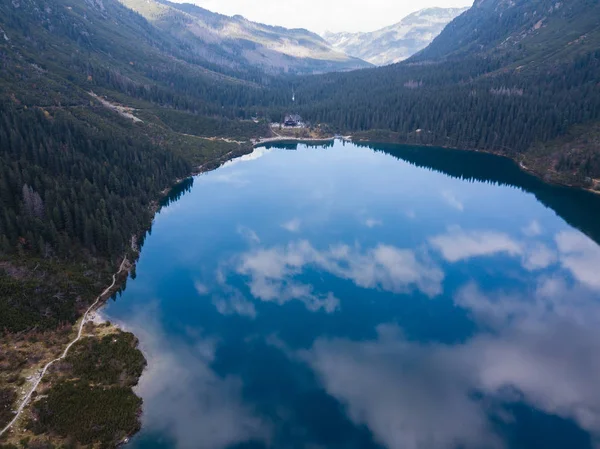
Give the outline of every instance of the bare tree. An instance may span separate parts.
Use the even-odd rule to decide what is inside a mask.
[[[22,187],[24,207],[25,211],[28,215],[36,217],[40,219],[44,217],[44,205],[43,201],[38,193],[33,190],[34,189],[26,184]]]

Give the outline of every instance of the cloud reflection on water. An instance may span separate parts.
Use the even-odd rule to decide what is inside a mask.
[[[255,319],[257,308],[237,289],[226,283],[231,272],[244,276],[255,299],[281,304],[300,299],[309,311],[337,312],[341,304],[331,291],[322,295],[298,277],[310,267],[353,282],[357,286],[400,294],[418,291],[432,298],[443,293],[444,273],[427,252],[439,253],[447,263],[456,263],[479,257],[507,254],[519,258],[522,266],[536,274],[534,289],[513,291],[487,291],[471,280],[453,295],[455,305],[467,311],[480,328],[480,332],[458,345],[407,340],[398,324],[381,324],[377,329],[378,338],[368,341],[317,337],[309,350],[289,350],[282,341],[281,349],[296,361],[301,360],[313,370],[326,392],[343,405],[349,419],[357,425],[368,427],[377,442],[391,449],[481,449],[501,449],[506,446],[495,422],[510,423],[513,418],[504,404],[521,401],[545,413],[573,421],[600,441],[600,393],[596,387],[600,372],[600,313],[592,264],[599,260],[600,250],[587,238],[576,232],[562,232],[555,237],[556,249],[536,240],[515,240],[507,234],[491,231],[466,231],[456,228],[430,239],[430,249],[412,250],[381,244],[368,249],[339,243],[320,250],[304,239],[280,246],[257,248],[255,238],[249,250],[226,263],[218,278],[219,289],[211,298],[217,310],[224,315],[236,314]],[[139,388],[147,403],[145,419],[150,428],[168,433],[182,449],[195,447],[220,448],[252,440],[270,441],[271,427],[241,400],[243,387],[240,377],[219,377],[209,368],[215,357],[216,341],[198,336],[193,344],[183,344],[163,336],[152,319],[145,318],[143,340],[151,357],[150,367]],[[542,271],[558,261],[564,271]],[[204,284],[195,285],[200,295],[210,293]]]
[[[471,260],[475,258],[488,257],[502,254],[513,257],[521,257],[523,268],[529,271],[533,271],[545,269],[557,262],[559,258],[558,250],[552,249],[546,244],[531,238],[527,240],[517,240],[505,233],[491,230],[474,230],[466,231],[458,227],[452,227],[446,233],[434,236],[428,240],[432,248],[440,253],[447,262],[453,263]],[[567,265],[573,266],[577,265],[580,270],[592,259],[596,258],[600,261],[600,254],[594,255],[592,246],[581,240],[586,238],[577,233],[557,237],[560,250],[561,243],[563,255],[571,250],[573,256]],[[590,277],[590,273],[579,273],[583,276]]]
[[[433,248],[437,249],[448,262],[456,262],[470,259],[475,257],[488,256],[500,253],[505,253],[509,255],[520,255],[523,251],[520,245],[505,233],[493,231],[465,231],[457,227],[450,229],[447,233],[430,238],[430,243]]]
[[[292,233],[295,233],[299,232],[301,225],[301,220],[297,218],[295,218],[291,220],[282,224],[281,227],[286,230]]]
[[[511,420],[500,404],[518,400],[548,414],[572,420],[600,443],[600,390],[596,387],[600,376],[600,305],[596,294],[584,284],[570,285],[566,278],[539,276],[536,289],[529,293],[485,292],[475,283],[466,284],[455,296],[456,305],[469,311],[475,320],[488,328],[460,345],[408,341],[396,325],[383,325],[378,328],[378,339],[371,341],[354,341],[346,339],[318,339],[310,350],[301,352],[301,356],[314,370],[327,392],[344,404],[349,417],[358,425],[367,425],[379,442],[392,449],[443,448],[485,448],[502,447],[498,435],[491,425],[491,417]]]
[[[371,431],[376,441],[390,449],[431,449],[500,447],[497,437],[493,433],[486,417],[485,403],[469,395],[472,387],[471,367],[456,360],[451,348],[438,345],[423,345],[405,340],[399,328],[389,325],[383,325],[378,328],[378,340],[359,342],[341,339],[318,339],[311,350],[301,355],[314,370],[327,392],[341,402],[346,408],[349,418],[357,425],[366,425]]]
[[[304,269],[311,267],[355,283],[358,287],[379,289],[395,293],[408,293],[417,289],[431,298],[442,292],[443,272],[431,262],[425,254],[418,256],[413,250],[403,249],[388,245],[381,245],[365,250],[357,246],[351,246],[344,244],[333,245],[324,250],[316,250],[311,243],[304,239],[287,245],[264,249],[259,249],[243,254],[237,267],[237,272],[250,278],[249,285],[254,296],[265,301],[287,301],[294,298],[306,300],[307,306],[312,303],[319,304],[311,286],[294,282],[294,277],[302,273]],[[333,311],[335,308],[332,297],[324,306],[326,311]]]
[[[328,166],[323,159],[294,160],[292,172],[284,170],[284,159],[270,158],[246,165],[234,165],[201,178],[211,193],[197,196],[208,213],[181,215],[186,224],[168,229],[176,238],[182,229],[198,231],[154,248],[155,277],[145,282],[159,284],[162,275],[171,285],[159,285],[166,315],[160,318],[153,309],[134,320],[150,362],[139,389],[145,400],[144,431],[169,436],[179,449],[248,447],[248,440],[264,441],[267,447],[322,447],[360,446],[351,431],[369,429],[378,444],[393,449],[506,449],[496,422],[512,427],[512,409],[502,404],[521,400],[536,409],[571,420],[598,437],[600,433],[600,396],[596,381],[600,376],[600,308],[598,304],[600,253],[597,246],[577,231],[558,232],[568,226],[533,198],[516,190],[446,179],[443,173],[414,171],[404,164],[391,164],[384,157],[366,177],[362,158],[353,164]],[[178,277],[170,273],[163,256],[187,250],[199,256],[177,267]],[[246,225],[238,228],[241,238],[228,238],[223,223]],[[553,429],[536,427],[527,418],[523,424],[534,437]],[[181,335],[184,326],[201,327],[221,340],[207,336],[202,330]],[[196,299],[186,296],[200,270]],[[224,236],[213,245],[195,245],[213,235]],[[148,296],[131,290],[127,294],[143,303]],[[233,197],[237,207],[221,209]],[[264,302],[298,307],[266,307]],[[331,437],[349,431],[339,440]],[[242,161],[261,156],[257,152]],[[462,227],[445,228],[458,222]]]
[[[442,192],[442,197],[447,204],[451,207],[461,212],[463,212],[465,208],[464,209],[464,205],[455,195],[455,194],[450,191],[446,191],[448,190]]]
[[[557,256],[556,252],[551,250],[548,246],[540,242],[535,242],[530,245],[523,257],[523,267],[528,270],[531,271],[539,270],[547,268],[557,261]]]
[[[594,289],[600,290],[600,247],[587,237],[579,232],[567,231],[563,231],[556,236],[556,241],[560,254],[560,260],[563,267],[571,272],[576,279]]]
[[[235,376],[220,377],[210,367],[215,358],[217,340],[203,336],[196,331],[189,331],[185,341],[165,332],[160,323],[160,310],[152,304],[143,310],[137,310],[126,326],[139,337],[149,364],[140,381],[137,392],[144,400],[143,426],[155,432],[161,432],[173,441],[173,446],[182,449],[220,449],[251,440],[268,441],[270,437],[270,427],[264,420],[256,416],[252,408],[242,402],[242,380]]]
[[[442,293],[443,271],[434,264],[426,253],[382,244],[370,249],[342,244],[332,245],[324,250],[317,250],[308,240],[299,240],[284,246],[254,248],[221,265],[216,276],[217,288],[213,293],[213,303],[220,313],[226,315],[237,314],[255,319],[257,313],[256,308],[237,287],[228,284],[228,276],[233,272],[246,278],[251,295],[258,300],[282,305],[294,300],[301,301],[309,311],[333,313],[340,309],[340,301],[333,292],[317,293],[314,286],[297,278],[306,270],[315,269],[352,282],[361,288],[376,289],[399,294],[419,291],[432,298]],[[196,283],[203,287],[197,292],[202,296],[209,293],[204,283]],[[245,228],[244,235],[257,235],[252,231]],[[256,239],[247,239],[256,244],[260,241]]]

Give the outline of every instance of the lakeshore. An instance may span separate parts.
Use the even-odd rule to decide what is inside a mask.
[[[253,142],[253,148],[274,143],[284,143],[288,142],[301,143],[328,143],[336,140],[335,136],[324,138],[293,138],[282,136],[276,137]],[[116,280],[111,287],[105,291],[85,314],[83,319],[78,324],[80,332],[85,323],[85,319],[92,310],[96,310],[96,306],[101,306],[110,294],[109,293],[118,290],[127,277],[122,275],[127,273],[134,268],[134,264],[128,266],[126,272],[120,269]],[[228,153],[217,160],[200,168],[195,174],[202,173],[216,169],[223,163],[236,157],[238,157],[251,151],[248,147],[241,147],[239,151]],[[30,391],[26,401],[22,402],[23,406],[19,406],[19,414],[23,411],[27,402],[41,381],[41,377],[34,388]],[[162,191],[162,198],[166,197],[171,191],[184,180],[180,179],[171,187]],[[531,172],[525,165],[519,164],[520,169],[527,172]],[[343,137],[343,141],[352,141],[352,136]],[[473,150],[477,152],[499,155],[492,152],[488,152]],[[58,360],[54,360],[45,368],[47,368]],[[68,353],[68,351],[72,344],[70,344],[64,354]],[[158,202],[157,207],[153,211],[154,214],[158,209]],[[512,160],[509,156],[503,155],[505,157]],[[14,438],[9,439],[14,441]]]
[[[462,291],[475,279],[477,297],[494,298],[506,287],[526,294],[549,274],[584,287],[558,262],[528,272],[529,249],[544,245],[553,253],[560,251],[554,237],[572,234],[583,242],[586,234],[594,236],[592,216],[582,223],[579,211],[592,209],[585,192],[550,186],[518,169],[512,162],[488,154],[440,149],[345,145],[338,142],[323,151],[311,151],[311,143],[300,144],[296,152],[285,146],[196,178],[191,189],[157,218],[138,267],[138,275],[119,302],[110,303],[104,314],[137,334],[150,362],[137,391],[144,400],[142,430],[130,443],[134,449],[152,448],[162,440],[171,448],[216,435],[215,448],[250,442],[263,449],[265,439],[278,447],[290,442],[336,446],[364,437],[364,448],[378,447],[364,430],[377,433],[379,420],[366,424],[354,422],[338,404],[358,397],[352,389],[336,390],[332,386],[345,385],[325,361],[334,360],[370,398],[375,394],[379,400],[363,402],[370,416],[380,416],[374,408],[388,397],[402,396],[402,370],[398,365],[407,359],[435,387],[441,380],[411,353],[435,347],[467,358],[476,344],[489,341],[469,303],[460,302]],[[460,257],[439,247],[446,242],[469,241],[469,251],[477,242],[501,235],[509,249]],[[337,424],[326,436],[308,411],[319,410],[319,421]],[[520,320],[508,320],[499,337],[520,326]],[[453,382],[447,387],[468,401],[470,389],[455,391]],[[406,278],[394,267],[415,267]],[[367,278],[358,276],[372,266],[377,275]],[[369,389],[390,378],[382,392]],[[507,342],[510,352],[528,346]],[[285,420],[277,419],[280,409],[290,410]],[[421,384],[415,383],[414,394],[426,394]],[[538,324],[557,332],[550,320]],[[438,402],[438,407],[455,414],[455,409]],[[277,293],[273,296],[259,286],[266,284]],[[392,369],[376,383],[377,372]],[[359,367],[375,365],[379,369],[363,371]],[[517,416],[510,422],[530,424]],[[544,429],[530,425],[535,436]],[[305,428],[300,437],[289,430]],[[552,354],[559,361],[565,353]],[[348,366],[355,359],[360,366]]]

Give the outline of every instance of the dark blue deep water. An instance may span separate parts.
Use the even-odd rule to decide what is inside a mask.
[[[149,364],[136,392],[144,399],[143,428],[128,447],[148,449],[303,448],[476,449],[588,449],[600,444],[600,246],[600,195],[547,185],[520,170],[511,162],[491,155],[436,149],[334,143],[320,148],[301,145],[257,149],[254,153],[180,185],[157,216],[151,234],[146,237],[135,278],[129,280],[125,292],[104,310],[105,316],[138,335]]]

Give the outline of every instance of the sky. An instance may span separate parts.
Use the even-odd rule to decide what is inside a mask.
[[[409,14],[423,8],[432,7],[461,7],[473,5],[473,0],[318,0],[303,0],[297,1],[275,0],[175,0],[179,2],[194,3],[206,9],[228,15],[234,15],[239,14],[253,21],[290,28],[305,28],[320,33],[327,31],[339,32],[344,31],[372,31],[396,23]]]

